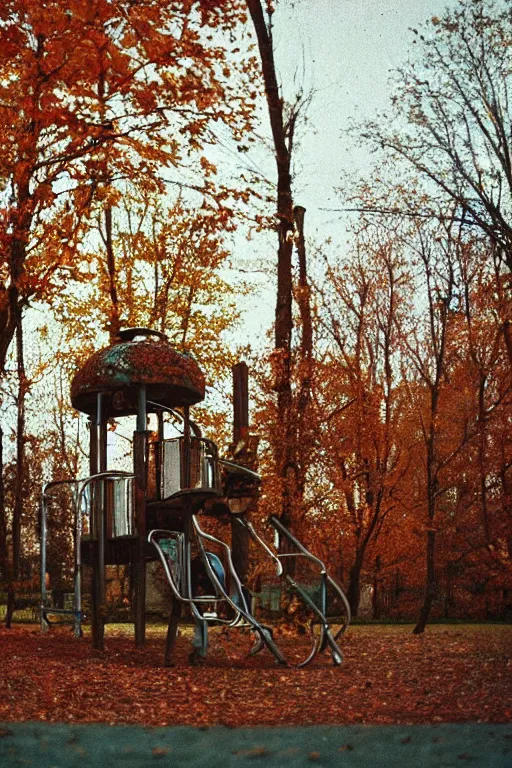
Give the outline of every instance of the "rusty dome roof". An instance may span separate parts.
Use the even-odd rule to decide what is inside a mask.
[[[136,413],[137,391],[140,385],[146,385],[146,398],[169,408],[194,404],[204,399],[205,389],[204,376],[196,361],[188,355],[176,351],[161,333],[142,328],[126,329],[120,333],[121,341],[95,352],[76,373],[71,384],[71,401],[74,408],[90,415],[96,414],[98,393],[104,393],[104,416],[122,416]]]

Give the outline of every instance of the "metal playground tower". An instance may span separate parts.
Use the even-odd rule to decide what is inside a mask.
[[[267,649],[281,665],[290,663],[274,639],[272,628],[256,616],[254,597],[237,565],[236,536],[229,537],[229,542],[203,530],[205,516],[229,519],[232,529],[243,529],[301,605],[308,618],[311,643],[297,666],[306,666],[320,651],[328,650],[335,665],[343,661],[338,641],[350,621],[350,609],[342,589],[328,574],[323,563],[311,553],[274,516],[268,520],[286,546],[276,549],[264,540],[241,510],[240,497],[249,498],[257,493],[260,477],[252,470],[220,458],[216,444],[202,436],[199,426],[190,418],[190,408],[204,399],[205,387],[204,375],[194,359],[173,349],[163,334],[147,329],[133,328],[121,331],[118,342],[93,354],[75,375],[70,389],[73,407],[89,416],[90,440],[88,477],[48,482],[43,489],[41,508],[41,626],[47,631],[52,614],[62,614],[74,622],[75,634],[79,637],[84,616],[82,608],[82,570],[85,565],[92,569],[90,597],[93,646],[103,649],[105,617],[107,564],[131,566],[133,603],[132,612],[136,645],[145,644],[147,561],[160,560],[170,587],[171,601],[165,658],[169,664],[183,608],[187,608],[196,625],[196,655],[205,656],[207,649],[208,625],[221,625],[252,630],[255,640],[251,654]],[[53,502],[63,487],[72,498],[73,525],[72,540],[74,576],[73,607],[53,607],[47,585],[48,555],[47,536]],[[133,472],[125,472],[109,469],[108,422],[131,416],[137,417],[132,446]],[[319,576],[314,594],[303,589],[284,558],[296,558],[316,568]],[[180,420],[179,436],[164,438],[165,419]],[[151,414],[156,418],[157,430],[150,432],[147,424]],[[198,587],[198,570],[203,574],[203,588]]]

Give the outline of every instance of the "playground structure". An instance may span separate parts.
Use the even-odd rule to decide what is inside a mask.
[[[250,630],[256,639],[251,654],[268,648],[279,664],[291,663],[277,644],[271,627],[256,615],[254,596],[247,587],[245,566],[239,548],[245,537],[250,537],[263,557],[267,559],[306,614],[311,643],[296,666],[305,666],[320,652],[329,651],[334,664],[343,662],[338,642],[350,622],[350,608],[341,587],[329,576],[322,561],[309,552],[275,516],[268,519],[282,544],[276,549],[261,537],[243,511],[258,492],[259,476],[253,470],[219,457],[216,443],[204,438],[198,425],[190,418],[190,407],[204,399],[205,379],[195,359],[173,349],[163,334],[143,328],[121,330],[119,342],[93,354],[76,374],[71,387],[72,406],[89,416],[90,438],[89,477],[48,482],[43,489],[41,507],[41,628],[48,631],[51,616],[56,614],[73,621],[75,634],[79,637],[84,616],[82,608],[82,566],[91,567],[90,612],[93,646],[103,649],[104,637],[107,565],[129,565],[132,577],[135,644],[145,644],[147,561],[160,560],[172,593],[165,657],[169,664],[183,608],[188,608],[196,627],[194,658],[207,654],[209,624]],[[63,488],[72,495],[73,606],[51,606],[47,584],[48,560],[48,518],[52,502]],[[136,427],[133,437],[133,473],[109,469],[107,430],[109,420],[136,416]],[[243,377],[235,394],[235,435],[248,435],[247,381]],[[232,532],[229,542],[203,529],[207,516],[229,521]],[[299,561],[317,569],[317,583],[313,594],[302,586],[297,575]],[[179,436],[166,439],[164,435],[165,417],[180,421]],[[150,433],[147,422],[154,413],[158,429]]]

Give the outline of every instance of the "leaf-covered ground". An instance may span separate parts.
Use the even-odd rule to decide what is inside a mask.
[[[0,629],[0,722],[34,720],[73,722],[136,723],[154,726],[169,725],[220,725],[237,726],[270,725],[406,724],[474,721],[501,723],[512,721],[512,626],[489,625],[467,626],[429,626],[424,636],[413,636],[409,626],[382,626],[352,627],[342,643],[345,660],[341,667],[333,667],[328,657],[320,657],[307,669],[277,667],[268,651],[250,658],[245,655],[253,640],[235,631],[228,638],[217,631],[213,634],[209,658],[200,666],[189,665],[190,638],[188,630],[183,631],[177,642],[175,667],[162,667],[164,628],[150,628],[146,647],[135,649],[129,628],[108,627],[105,652],[93,651],[88,636],[76,641],[68,628],[56,628],[42,636],[36,626],[16,626],[10,630]]]

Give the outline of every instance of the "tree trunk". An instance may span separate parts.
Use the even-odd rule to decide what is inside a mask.
[[[8,564],[7,539],[7,524],[5,512],[5,496],[4,489],[3,466],[3,432],[0,426],[0,580],[7,580]]]
[[[105,209],[105,241],[110,303],[110,314],[108,330],[111,343],[115,343],[118,339],[121,324],[117,288],[117,278],[113,239],[112,207],[109,203]]]
[[[503,331],[507,353],[509,360],[512,366],[512,322],[507,319],[503,325]]]
[[[431,530],[427,534],[426,571],[426,588],[424,600],[417,623],[413,630],[413,634],[422,634],[424,631],[429,618],[433,600],[435,595],[436,588],[435,569],[435,532]]]
[[[454,602],[453,583],[454,576],[457,574],[454,568],[453,562],[448,562],[446,566],[446,581],[445,604],[444,616],[448,620],[453,613]]]
[[[277,472],[282,484],[281,501],[281,517],[285,525],[292,524],[296,479],[296,469],[293,458],[294,450],[293,442],[291,370],[292,302],[292,257],[294,224],[290,166],[292,142],[286,131],[283,114],[283,101],[279,92],[272,43],[271,28],[267,25],[260,0],[246,0],[253,23],[258,43],[269,115],[273,139],[277,173],[278,262],[277,267],[277,297],[275,319],[276,379],[274,387],[277,392],[277,401],[279,429],[279,438],[273,447]]]
[[[413,634],[422,634],[429,618],[432,605],[436,592],[436,572],[435,553],[436,537],[434,525],[436,520],[440,465],[437,454],[438,427],[437,422],[442,377],[446,370],[445,356],[449,314],[448,310],[454,289],[453,265],[449,263],[445,297],[437,310],[438,298],[431,282],[431,267],[427,253],[423,252],[427,283],[430,321],[430,332],[434,350],[435,373],[431,379],[425,378],[430,390],[429,424],[425,434],[426,458],[427,510],[426,574],[424,600],[419,615],[417,623],[413,630]],[[436,331],[436,311],[439,326]]]
[[[349,581],[347,592],[347,598],[350,605],[352,615],[355,619],[358,614],[360,601],[361,579],[361,573],[364,560],[365,548],[362,548],[357,551],[354,563],[350,570]]]
[[[372,618],[375,620],[380,620],[382,611],[380,590],[381,586],[380,577],[381,561],[381,556],[377,554],[375,562],[374,582],[373,586],[372,605],[373,613]]]
[[[16,330],[16,320],[15,315],[12,310],[13,307],[18,307],[19,294],[16,286],[12,286],[8,289],[0,285],[0,373],[4,373],[6,359],[8,351]]]
[[[21,553],[21,528],[23,505],[23,498],[25,474],[25,402],[27,387],[27,382],[25,373],[23,340],[22,319],[20,314],[17,330],[17,357],[18,391],[18,406],[16,448],[16,471],[15,494],[13,510],[13,579],[18,579],[20,575]]]
[[[295,503],[297,510],[301,510],[303,505],[308,459],[311,449],[312,427],[310,420],[310,409],[313,366],[313,337],[311,311],[310,290],[307,274],[307,258],[304,233],[304,222],[305,208],[297,205],[294,209],[294,217],[298,236],[297,249],[299,264],[299,282],[297,296],[301,320],[302,335],[301,340],[299,366],[299,389],[295,411],[296,415],[296,436],[295,440],[296,452],[295,460],[297,468],[297,482]]]
[[[435,466],[436,442],[435,422],[437,413],[438,392],[436,388],[432,393],[431,404],[431,421],[428,435],[427,448],[427,517],[428,521],[426,555],[426,575],[424,599],[417,623],[413,630],[413,634],[421,634],[424,630],[429,617],[436,589],[435,558],[435,546],[436,540],[434,526],[436,511],[438,484]]]
[[[21,554],[21,527],[23,507],[23,498],[25,479],[25,399],[27,389],[27,382],[25,372],[23,342],[22,319],[21,311],[18,317],[16,336],[17,340],[17,363],[18,385],[17,410],[16,459],[16,474],[14,490],[14,498],[12,524],[12,566],[10,575],[9,596],[8,605],[5,622],[7,628],[10,628],[14,609],[15,593],[14,583],[20,578]]]
[[[486,469],[487,443],[487,429],[485,405],[485,389],[486,377],[481,374],[480,378],[478,394],[478,417],[479,423],[478,446],[478,460],[480,487],[480,492],[482,519],[485,541],[485,545],[489,547],[491,540],[491,533],[489,516]]]
[[[307,257],[304,232],[304,220],[306,209],[297,205],[294,209],[294,218],[298,235],[297,248],[299,267],[299,282],[298,303],[300,312],[302,328],[301,353],[301,360],[304,364],[304,371],[300,381],[305,390],[305,396],[308,403],[310,399],[311,366],[313,350],[313,337],[311,311],[310,290],[307,273]]]
[[[13,233],[10,246],[9,275],[9,285],[6,289],[3,285],[0,290],[0,373],[4,373],[7,354],[14,336],[18,329],[23,305],[24,297],[20,295],[20,283],[25,273],[26,247],[26,242],[32,221],[31,198],[28,181],[18,185],[18,204],[23,213],[14,215],[10,224]]]

